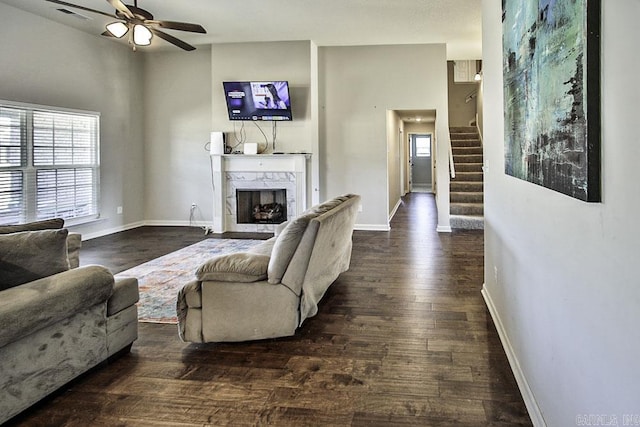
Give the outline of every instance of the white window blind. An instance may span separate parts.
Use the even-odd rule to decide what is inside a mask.
[[[52,108],[26,105],[4,105],[0,100],[0,224],[8,224],[59,217],[69,220],[99,216],[99,117],[97,113],[56,110]]]

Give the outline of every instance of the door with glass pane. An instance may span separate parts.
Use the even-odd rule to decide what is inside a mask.
[[[432,192],[432,138],[431,134],[410,134],[411,171],[411,191],[418,192]]]

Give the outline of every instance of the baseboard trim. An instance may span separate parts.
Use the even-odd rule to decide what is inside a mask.
[[[438,225],[436,229],[437,232],[442,233],[451,233],[452,231],[452,230],[451,226],[444,226]]]
[[[389,216],[389,224],[395,215],[397,211],[401,205],[403,200],[399,199],[396,204],[394,208],[392,210]]]
[[[89,240],[144,226],[188,226],[201,228],[206,227],[210,229],[214,226],[212,222],[194,224],[190,224],[189,221],[177,221],[155,220],[148,220],[146,221],[140,221],[92,233],[82,233],[82,240],[84,241]],[[390,226],[387,224],[356,224],[353,230],[368,231],[390,231]]]
[[[498,333],[504,350],[507,356],[510,366],[515,378],[532,422],[535,427],[547,427],[544,419],[523,371],[516,356],[498,312],[489,292],[483,283],[481,293]]]
[[[390,231],[390,227],[387,223],[386,225],[382,224],[356,224],[355,223],[354,230],[365,231]]]
[[[147,220],[143,222],[145,226],[179,226],[196,227],[200,228],[205,227],[213,227],[213,221],[206,222],[202,222],[198,221],[197,223],[191,222],[187,220]]]
[[[137,222],[128,224],[117,227],[112,228],[91,233],[82,233],[82,241],[90,240],[96,238],[101,237],[120,232],[140,227],[145,225],[145,221],[139,221]]]

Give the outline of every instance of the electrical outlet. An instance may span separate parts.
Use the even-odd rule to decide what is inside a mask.
[[[497,266],[494,266],[494,275],[495,283],[498,283],[498,270]]]
[[[358,212],[363,212],[363,209],[362,204],[359,204],[358,208]]]
[[[118,206],[116,209],[116,213],[119,214],[123,214],[123,208],[122,206]]]

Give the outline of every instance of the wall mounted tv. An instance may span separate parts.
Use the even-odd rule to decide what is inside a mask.
[[[292,120],[291,106],[288,85],[288,81],[249,81],[239,82],[223,82],[224,91],[228,114],[230,120],[253,120],[276,121],[288,121]]]

